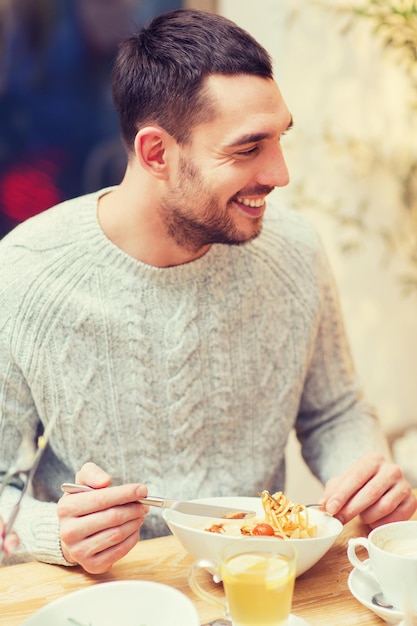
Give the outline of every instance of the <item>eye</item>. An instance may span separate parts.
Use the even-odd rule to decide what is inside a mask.
[[[256,146],[252,146],[252,147],[245,150],[243,150],[236,152],[236,155],[241,156],[248,156],[257,153],[259,149],[257,145]]]

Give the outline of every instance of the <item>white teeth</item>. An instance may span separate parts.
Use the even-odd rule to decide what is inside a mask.
[[[264,199],[263,198],[255,199],[249,199],[237,197],[237,201],[240,203],[252,208],[258,208],[262,207],[264,203]]]

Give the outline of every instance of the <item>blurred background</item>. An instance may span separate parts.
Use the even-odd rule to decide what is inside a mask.
[[[65,199],[119,182],[125,166],[125,157],[119,138],[118,123],[112,104],[110,92],[110,73],[119,40],[161,12],[182,6],[181,0],[0,0],[0,238],[19,222]]]
[[[356,367],[367,396],[376,407],[395,454],[413,484],[417,487],[417,411],[416,406],[417,332],[417,0],[226,0],[0,0],[0,238],[23,220],[63,200],[120,182],[126,164],[110,93],[110,73],[119,39],[160,12],[184,6],[214,11],[230,18],[253,34],[273,55],[277,81],[296,122],[283,143],[292,179],[288,188],[274,191],[276,200],[306,213],[320,232],[336,277]],[[322,488],[304,466],[294,438],[288,448],[289,476],[288,495],[300,501],[314,501]]]

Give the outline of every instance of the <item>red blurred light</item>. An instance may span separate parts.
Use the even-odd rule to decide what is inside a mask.
[[[32,162],[18,165],[9,169],[0,180],[0,203],[1,211],[15,222],[21,222],[60,202],[64,199],[61,191],[56,183],[56,179],[59,172],[57,163],[45,158],[38,158]]]

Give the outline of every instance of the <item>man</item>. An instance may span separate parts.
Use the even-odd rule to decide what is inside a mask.
[[[0,245],[2,276],[0,291],[1,469],[6,470],[23,434],[35,438],[51,419],[57,422],[35,478],[33,498],[27,498],[16,525],[22,543],[16,554],[55,563],[80,564],[91,573],[105,572],[141,538],[168,532],[158,512],[136,502],[147,493],[181,499],[226,494],[255,495],[261,490],[285,488],[284,453],[288,435],[295,427],[308,466],[326,485],[322,504],[345,522],[358,514],[371,526],[411,516],[417,504],[400,469],[385,457],[386,443],[373,413],[364,401],[354,375],[333,283],[318,239],[304,217],[281,208],[270,208],[265,216],[267,194],[290,181],[280,142],[293,123],[291,115],[273,77],[271,61],[265,50],[245,32],[225,18],[189,9],[163,15],[121,45],[113,80],[113,95],[128,156],[127,170],[121,185],[61,204],[18,227]],[[97,489],[91,492],[60,496],[60,483],[74,479]],[[9,489],[3,506],[10,507],[16,497],[16,488]]]

